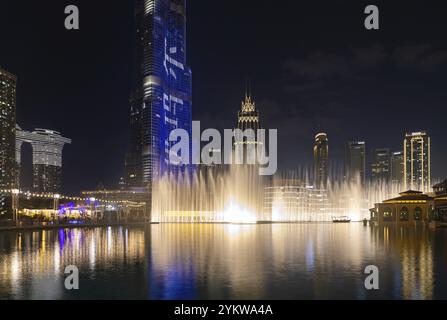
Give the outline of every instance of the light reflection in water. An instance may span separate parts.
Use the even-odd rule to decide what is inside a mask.
[[[137,228],[106,228],[27,232],[21,233],[0,233],[0,298],[33,299],[86,298],[189,299],[329,299],[383,298],[426,299],[447,298],[446,277],[442,274],[447,265],[446,253],[443,248],[447,235],[443,230],[434,231],[423,229],[391,227],[371,229],[358,224],[265,224],[261,225],[205,224],[163,224]],[[63,288],[64,270],[67,265],[77,265],[81,274],[81,291],[71,293]],[[380,270],[380,290],[376,292],[365,292],[363,285],[365,265],[376,264]]]
[[[18,233],[0,233],[0,251],[4,257],[0,261],[0,298],[33,299],[49,299],[64,298],[67,293],[63,286],[65,266],[75,265],[79,268],[81,273],[95,279],[96,274],[103,272],[108,268],[112,269],[126,266],[131,273],[133,266],[132,261],[141,261],[145,257],[144,236],[144,230],[135,230],[129,235],[132,246],[124,247],[125,242],[120,236],[123,228],[117,228],[106,232],[102,229],[92,229],[88,230],[76,229],[71,229],[55,231],[41,231]]]

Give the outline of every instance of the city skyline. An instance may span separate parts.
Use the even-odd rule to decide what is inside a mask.
[[[253,92],[262,113],[262,120],[266,127],[279,129],[279,168],[295,168],[299,163],[310,168],[313,162],[311,150],[315,133],[325,131],[331,138],[331,160],[343,166],[344,144],[350,140],[365,140],[369,150],[376,148],[388,148],[392,151],[401,150],[402,136],[407,132],[427,130],[432,138],[432,177],[442,179],[447,174],[441,166],[447,157],[442,145],[442,126],[436,119],[445,95],[438,83],[442,83],[444,63],[440,34],[436,32],[436,19],[423,27],[426,32],[431,31],[432,45],[424,45],[423,37],[414,36],[402,39],[395,46],[388,34],[380,34],[367,41],[360,40],[365,31],[351,17],[344,22],[338,21],[331,32],[335,39],[323,45],[315,42],[312,36],[318,35],[327,40],[329,35],[324,25],[311,32],[300,29],[298,21],[294,33],[296,40],[289,43],[280,36],[272,44],[288,54],[272,55],[271,48],[263,45],[258,36],[266,29],[260,22],[269,12],[262,3],[257,17],[249,16],[249,4],[242,4],[240,12],[234,14],[234,25],[225,27],[244,31],[225,36],[221,28],[216,29],[219,40],[199,25],[215,20],[216,26],[230,10],[230,4],[224,4],[221,11],[205,17],[201,13],[209,9],[209,3],[188,3],[188,35],[192,35],[188,45],[190,64],[194,70],[193,119],[202,121],[208,127],[224,128],[233,126],[238,102],[244,93],[244,83],[247,78],[252,79]],[[128,102],[132,84],[132,75],[134,20],[133,5],[111,4],[111,16],[104,19],[104,26],[99,27],[92,23],[98,8],[95,4],[82,4],[86,11],[80,33],[69,35],[55,27],[57,18],[38,23],[46,30],[42,48],[35,53],[37,59],[48,59],[44,52],[58,48],[67,54],[67,60],[79,67],[79,71],[70,70],[74,78],[66,80],[64,87],[52,82],[54,95],[37,85],[36,76],[60,78],[59,71],[65,60],[55,59],[40,66],[29,65],[26,50],[21,57],[15,57],[12,47],[20,49],[21,45],[15,39],[26,30],[18,25],[14,35],[7,35],[5,40],[12,43],[1,53],[0,62],[5,69],[18,76],[18,122],[26,128],[41,127],[53,128],[72,138],[75,143],[67,149],[66,180],[71,182],[64,191],[75,194],[83,189],[93,189],[101,182],[108,186],[115,185],[124,174],[123,163],[128,141]],[[216,54],[228,64],[236,67],[237,71],[231,69],[210,81],[207,74],[214,62],[212,58]],[[298,14],[304,16],[304,12],[313,12],[315,21],[335,22],[327,15],[334,8],[327,4],[319,15],[314,5],[306,4]],[[413,117],[411,112],[401,119],[402,109],[414,110],[423,105],[428,115],[422,119]],[[350,96],[334,87],[336,82],[347,86],[361,88],[362,95],[354,93]],[[100,60],[89,58],[76,46],[86,42],[92,44],[93,57],[104,57]],[[388,21],[388,28],[397,32],[407,25],[404,21]],[[338,67],[334,69],[327,64],[323,72],[317,68],[321,56]],[[109,55],[100,49],[108,40],[118,52]],[[87,67],[98,71],[93,79],[81,78]],[[422,76],[427,84],[417,92],[411,89]],[[277,86],[262,78],[264,73],[278,78]],[[294,5],[289,3],[280,9],[285,18]],[[372,81],[380,87],[370,94],[366,92]],[[379,118],[382,122],[380,133],[371,127]],[[105,38],[97,45],[92,42],[101,32]],[[281,141],[298,141],[292,150]],[[230,46],[237,43],[239,62],[235,64],[236,52]],[[409,6],[408,20],[416,13],[416,8]],[[346,56],[357,59],[354,65],[346,63]],[[327,92],[333,92],[338,96],[336,105]],[[363,110],[371,110],[367,120],[362,120]],[[377,116],[387,109],[391,111],[385,118]],[[352,39],[348,41],[342,34],[348,30]],[[352,77],[361,77],[361,84],[353,83]],[[384,6],[389,12],[397,9],[392,5]],[[389,81],[394,81],[393,91],[388,90]],[[281,24],[272,30],[280,30],[288,25]],[[355,6],[339,16],[348,16]],[[56,45],[49,40],[55,37],[60,40]],[[119,17],[117,25],[110,28],[111,23]],[[436,14],[436,7],[432,7],[429,14]],[[314,23],[304,17],[302,23]],[[82,129],[76,132],[77,124],[82,124]],[[30,150],[25,150],[25,157],[30,157]],[[396,57],[406,58],[398,64]],[[261,64],[261,59],[267,59],[268,64]],[[68,53],[69,48],[74,48],[73,55]],[[105,68],[112,65],[116,66],[113,70]],[[52,7],[50,13],[58,11]],[[385,71],[384,64],[390,66]],[[402,125],[394,125],[399,120]],[[373,80],[366,80],[369,75]]]
[[[340,181],[356,182],[359,177],[362,185],[369,181],[402,184],[403,190],[416,190],[427,192],[432,190],[432,180],[439,182],[442,178],[433,179],[431,171],[431,140],[426,131],[419,131],[405,134],[402,150],[391,152],[389,148],[373,148],[369,158],[365,141],[346,141],[345,146],[344,162],[338,163],[338,170],[332,170],[332,179]],[[10,185],[14,188],[42,193],[59,193],[62,189],[62,150],[65,144],[71,144],[71,139],[65,138],[58,132],[46,129],[37,129],[33,132],[26,132],[16,123],[14,145],[15,149],[12,181]],[[335,167],[328,154],[328,141],[326,133],[318,133],[315,137],[315,143],[313,149],[313,169],[308,169],[313,171],[312,181],[317,188],[326,186],[331,166]],[[238,113],[237,128],[243,131],[247,129],[256,130],[260,128],[260,117],[253,98],[247,90]],[[3,80],[3,104],[7,106],[14,106],[7,112],[15,115],[16,83],[18,77],[1,68]],[[135,126],[135,130],[150,131],[150,127],[145,128],[142,124],[144,118],[142,111],[146,103],[141,100],[135,100],[135,91],[132,91],[130,101],[131,110],[130,119],[130,127]],[[24,179],[22,171],[22,147],[24,143],[32,144],[33,154],[32,183],[31,187],[25,187],[23,183]],[[137,183],[133,181],[126,182],[127,177],[120,177],[120,180],[109,187],[113,190],[123,184],[130,188],[151,188],[152,170],[150,174],[146,174],[149,180],[143,181],[145,169],[143,162],[144,152],[139,147],[141,181]],[[159,160],[151,159],[149,168],[155,167],[156,176],[159,170],[168,170],[169,157],[167,152],[165,157],[160,155]],[[128,166],[129,154],[126,152],[125,171],[133,175],[136,169],[135,162],[131,162],[130,171]],[[177,104],[184,104],[179,99],[171,95],[175,109]],[[141,111],[135,112],[135,105],[139,101],[143,103]],[[2,178],[2,187],[8,189],[7,176]],[[191,122],[185,122],[185,130],[191,134]],[[135,135],[130,135],[129,146],[136,142]],[[161,118],[158,110],[150,117]],[[165,124],[172,125],[172,121],[165,116]],[[147,139],[140,136],[139,141],[141,145]],[[5,121],[2,130],[7,128],[9,122]],[[141,116],[141,120],[135,121],[136,116]],[[155,92],[150,87],[146,92]],[[9,145],[5,145],[2,149],[7,150]],[[160,145],[160,150],[168,141]],[[158,144],[152,147],[157,151]],[[4,155],[1,161],[8,160]],[[15,119],[14,115],[7,120]],[[298,165],[301,169],[306,167]],[[150,86],[155,85],[151,81]],[[340,171],[340,163],[343,169]],[[7,168],[6,164],[1,167]]]
[[[319,0],[305,1],[229,0],[220,2],[205,0],[78,0],[68,3],[10,1],[0,13],[0,268],[0,300],[53,300],[128,299],[148,300],[149,309],[182,318],[254,315],[281,318],[298,310],[294,300],[447,300],[447,232],[447,155],[444,117],[447,113],[447,45],[445,39],[445,5],[397,1]],[[284,303],[293,309],[285,313]]]

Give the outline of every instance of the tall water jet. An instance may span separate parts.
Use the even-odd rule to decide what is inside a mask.
[[[231,166],[207,167],[196,170],[192,173],[167,174],[154,183],[152,202],[152,220],[158,222],[185,223],[253,223],[270,219],[263,214],[262,206],[264,185],[264,178],[258,174],[258,166],[246,165],[235,165]]]
[[[152,218],[153,222],[178,223],[245,223],[268,222],[331,222],[334,217],[347,216],[353,221],[360,221],[369,218],[369,211],[375,204],[393,196],[402,191],[402,185],[383,181],[362,183],[360,178],[348,181],[344,179],[329,179],[327,188],[317,188],[312,184],[309,172],[304,169],[300,174],[288,173],[271,177],[264,177],[259,175],[257,165],[230,165],[228,166],[201,167],[192,172],[172,173],[165,175],[156,181],[153,186],[152,211]]]

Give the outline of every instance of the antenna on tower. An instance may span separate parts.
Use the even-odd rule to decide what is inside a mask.
[[[246,81],[246,86],[245,95],[246,99],[250,99],[252,98],[251,91],[251,82],[248,78]]]

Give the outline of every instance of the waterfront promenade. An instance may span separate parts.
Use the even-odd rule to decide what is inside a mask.
[[[4,225],[0,224],[0,232],[5,231],[9,231],[46,230],[56,229],[63,228],[94,228],[98,227],[119,226],[132,226],[154,224],[158,223],[147,221],[137,221],[125,222],[121,221],[119,222],[96,222],[74,223],[63,223],[59,224],[47,223],[39,223],[16,225]]]

